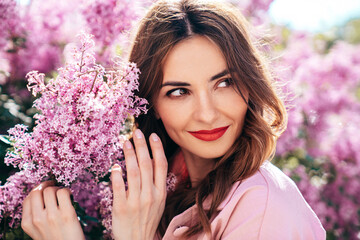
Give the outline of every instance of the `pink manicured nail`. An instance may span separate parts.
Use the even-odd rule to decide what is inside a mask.
[[[112,171],[121,171],[122,170],[120,166],[121,165],[115,164],[114,164],[111,170]]]
[[[131,149],[132,147],[132,146],[131,142],[127,140],[127,142],[126,140],[124,144],[126,149]]]
[[[42,190],[43,186],[42,183],[40,184],[36,187],[32,190],[40,190],[38,191]]]
[[[141,130],[137,129],[136,129],[134,133],[136,138],[141,139],[143,135],[142,134]]]
[[[152,136],[151,134],[152,139],[154,142],[158,142],[160,140],[158,136],[156,135],[158,134],[152,133]]]

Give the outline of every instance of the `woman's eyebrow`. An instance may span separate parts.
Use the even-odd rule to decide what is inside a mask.
[[[190,84],[185,82],[171,81],[167,82],[166,82],[162,84],[161,84],[160,88],[164,87],[165,86],[190,86]]]
[[[221,72],[211,77],[210,80],[211,81],[215,80],[224,76],[228,74],[230,74],[230,72],[232,72],[227,69],[226,69]]]

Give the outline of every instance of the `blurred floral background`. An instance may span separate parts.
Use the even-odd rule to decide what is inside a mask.
[[[270,66],[283,92],[289,115],[288,128],[278,142],[277,153],[273,162],[294,180],[306,199],[319,217],[327,232],[327,239],[360,239],[360,133],[359,129],[360,125],[360,14],[322,28],[311,23],[310,13],[328,15],[327,1],[314,1],[324,5],[323,12],[309,8],[297,16],[308,20],[314,28],[298,27],[274,19],[279,0],[228,0],[243,13],[254,26],[253,32],[258,41],[267,45],[262,48],[271,61]],[[34,123],[32,116],[36,113],[32,105],[34,99],[26,87],[25,74],[32,70],[37,70],[46,74],[48,79],[56,77],[55,70],[64,63],[77,34],[83,29],[94,35],[97,48],[96,55],[98,62],[104,66],[109,66],[111,58],[118,56],[124,57],[129,49],[132,31],[152,1],[108,0],[60,0],[30,0],[26,1],[0,0],[0,134],[6,135],[8,129],[19,123],[25,124],[31,129]],[[10,166],[6,166],[3,161],[6,151],[9,146],[4,138],[0,143],[0,179],[2,186],[16,170]],[[20,236],[9,235],[7,239],[16,239]],[[291,12],[284,8],[283,12]],[[341,3],[337,2],[339,9]],[[4,210],[0,205],[0,211]]]

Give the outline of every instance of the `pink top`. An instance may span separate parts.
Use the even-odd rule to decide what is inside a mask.
[[[267,160],[261,167],[257,173],[243,181],[234,183],[227,197],[218,207],[219,212],[211,218],[211,236],[207,235],[203,232],[190,239],[243,239],[250,240],[254,239],[269,240],[279,239],[282,240],[308,240],[317,239],[322,240],[326,238],[326,233],[319,220],[316,215],[304,199],[294,182],[279,169]],[[170,223],[163,238],[165,240],[180,239],[181,234],[187,230],[189,226],[193,224],[197,214],[197,207],[194,205],[182,213],[174,217]],[[210,205],[211,195],[204,202],[204,209],[209,209]]]

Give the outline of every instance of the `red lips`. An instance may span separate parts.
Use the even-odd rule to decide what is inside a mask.
[[[229,126],[225,126],[227,127],[223,127],[210,130],[191,131],[189,131],[190,134],[199,139],[205,141],[214,141],[218,139],[225,133]]]

